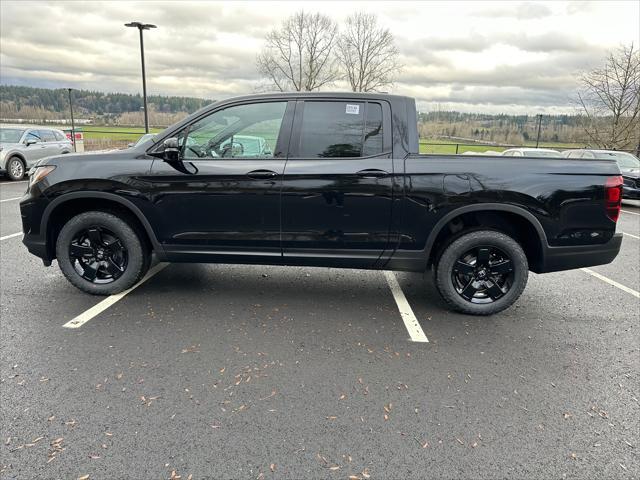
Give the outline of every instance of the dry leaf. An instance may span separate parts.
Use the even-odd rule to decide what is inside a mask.
[[[78,479],[76,480],[88,480],[90,478],[89,475],[85,475],[78,477]]]
[[[271,472],[275,472],[276,468],[276,466],[273,462],[272,464],[271,462],[270,467]]]

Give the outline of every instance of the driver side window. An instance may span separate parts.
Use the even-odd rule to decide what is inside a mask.
[[[183,159],[191,160],[225,158],[269,158],[273,157],[287,102],[267,102],[234,106],[218,111],[189,126],[178,138],[182,153]]]

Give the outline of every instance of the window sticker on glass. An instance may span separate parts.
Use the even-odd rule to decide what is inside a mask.
[[[346,109],[345,113],[348,114],[353,114],[358,115],[359,113],[359,105],[346,104]]]

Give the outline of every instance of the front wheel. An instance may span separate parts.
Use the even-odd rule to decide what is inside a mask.
[[[140,238],[133,228],[124,220],[113,214],[99,211],[89,211],[78,215],[70,219],[61,230],[56,243],[56,255],[60,269],[69,281],[82,291],[97,295],[110,295],[121,292],[131,287],[141,279],[148,269],[150,256]]]
[[[26,170],[24,162],[20,158],[16,157],[11,157],[7,163],[7,173],[10,179],[14,181],[18,181],[23,179],[25,175]]]
[[[525,288],[528,277],[528,264],[526,256],[520,245],[511,236],[495,231],[486,230],[470,232],[461,236],[445,248],[436,265],[436,286],[443,299],[454,309],[467,314],[480,315],[490,315],[501,311],[512,305],[519,297]]]

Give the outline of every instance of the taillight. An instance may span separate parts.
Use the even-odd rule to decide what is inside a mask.
[[[622,176],[615,176],[613,177],[608,177],[605,183],[605,206],[608,217],[616,223],[621,209],[622,191],[623,180]]]

